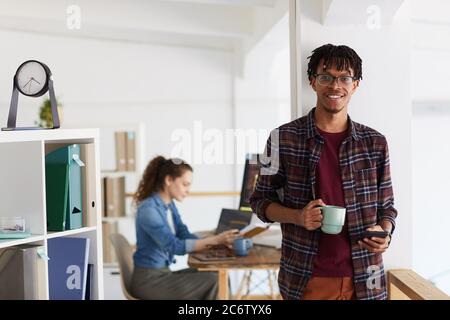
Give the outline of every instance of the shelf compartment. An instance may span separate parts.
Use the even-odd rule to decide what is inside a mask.
[[[100,298],[103,293],[103,264],[102,257],[103,251],[101,247],[102,244],[100,231],[95,227],[86,227],[78,229],[52,233],[47,235],[47,238],[65,237],[88,238],[90,239],[89,252],[88,263],[94,265],[94,271],[93,269],[94,279],[94,283],[92,295],[92,299],[96,300]]]
[[[46,141],[45,146],[45,155],[57,149],[73,144],[80,144],[80,159],[85,165],[82,169],[82,182],[81,180],[82,188],[82,214],[83,220],[82,225],[85,227],[97,226],[99,223],[97,217],[101,209],[101,203],[99,200],[99,194],[97,191],[100,187],[99,176],[97,171],[98,163],[98,158],[96,149],[94,143],[84,143],[86,140],[73,140],[62,143],[55,141]]]
[[[44,225],[45,219],[45,202],[42,191],[45,184],[45,177],[43,173],[44,162],[43,161],[43,143],[40,141],[27,141],[25,142],[18,142],[0,143],[0,175],[3,179],[0,183],[0,193],[1,197],[0,206],[0,217],[23,217],[25,220],[25,230],[33,234],[43,234],[45,231]]]

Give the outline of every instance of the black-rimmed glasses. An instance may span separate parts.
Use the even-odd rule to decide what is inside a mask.
[[[316,77],[318,84],[324,86],[328,86],[334,82],[334,80],[337,80],[339,86],[350,86],[353,82],[357,80],[356,77],[348,76],[334,76],[327,74],[314,74],[314,77]]]

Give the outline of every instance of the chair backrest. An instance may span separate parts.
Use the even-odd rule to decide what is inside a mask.
[[[126,298],[132,300],[137,299],[131,295],[130,292],[133,268],[133,252],[132,248],[126,238],[122,234],[118,233],[110,234],[110,239],[115,249],[116,254],[119,264],[120,271],[121,277],[121,283],[124,294]]]

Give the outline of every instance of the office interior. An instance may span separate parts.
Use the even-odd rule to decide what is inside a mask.
[[[149,160],[158,155],[182,158],[192,165],[194,173],[191,195],[177,205],[184,221],[194,233],[216,228],[222,208],[239,209],[246,155],[263,153],[266,140],[272,129],[308,113],[314,106],[316,97],[306,77],[307,58],[313,49],[325,43],[345,44],[356,50],[363,60],[363,79],[350,104],[349,113],[353,120],[367,125],[383,133],[389,142],[391,169],[396,207],[399,212],[395,237],[390,248],[383,256],[386,270],[404,270],[418,276],[417,283],[410,284],[397,277],[398,288],[417,288],[423,283],[450,295],[450,255],[446,249],[450,244],[446,231],[450,222],[445,203],[450,175],[446,161],[450,154],[446,130],[450,122],[450,95],[446,85],[450,67],[450,43],[446,40],[450,29],[449,2],[441,0],[422,1],[418,0],[171,0],[91,1],[22,0],[0,2],[0,39],[3,48],[0,63],[0,126],[7,126],[14,74],[21,64],[30,59],[42,61],[51,69],[61,126],[60,130],[80,130],[80,142],[84,134],[95,136],[98,155],[98,186],[104,186],[107,177],[122,188],[123,208],[108,217],[99,209],[94,245],[102,247],[97,252],[102,258],[96,299],[128,299],[122,287],[120,267],[114,254],[111,243],[105,244],[104,233],[120,232],[133,247],[136,241],[132,196]],[[253,282],[246,295],[279,299],[276,274],[256,269],[249,280],[245,270],[233,270],[229,272],[231,297],[236,294],[244,279]],[[48,94],[38,97],[19,96],[17,126],[32,126],[41,123],[40,110]],[[118,168],[120,131],[133,138],[135,162],[131,168]],[[176,257],[172,270],[180,270],[188,266],[188,255]],[[26,202],[30,194],[24,193],[21,198]],[[1,163],[7,167],[11,159]]]

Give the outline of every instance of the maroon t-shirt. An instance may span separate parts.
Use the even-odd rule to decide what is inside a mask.
[[[341,177],[341,172],[339,162],[339,150],[342,142],[348,135],[348,131],[337,133],[327,133],[317,128],[319,132],[324,138],[324,145],[316,171],[317,193],[317,197],[322,199],[328,205],[332,205],[345,207],[345,203]],[[347,226],[347,217],[342,232],[336,235],[328,234],[321,232],[319,242],[318,253],[315,257],[313,271],[313,276],[322,277],[353,277],[353,272],[350,243]]]

